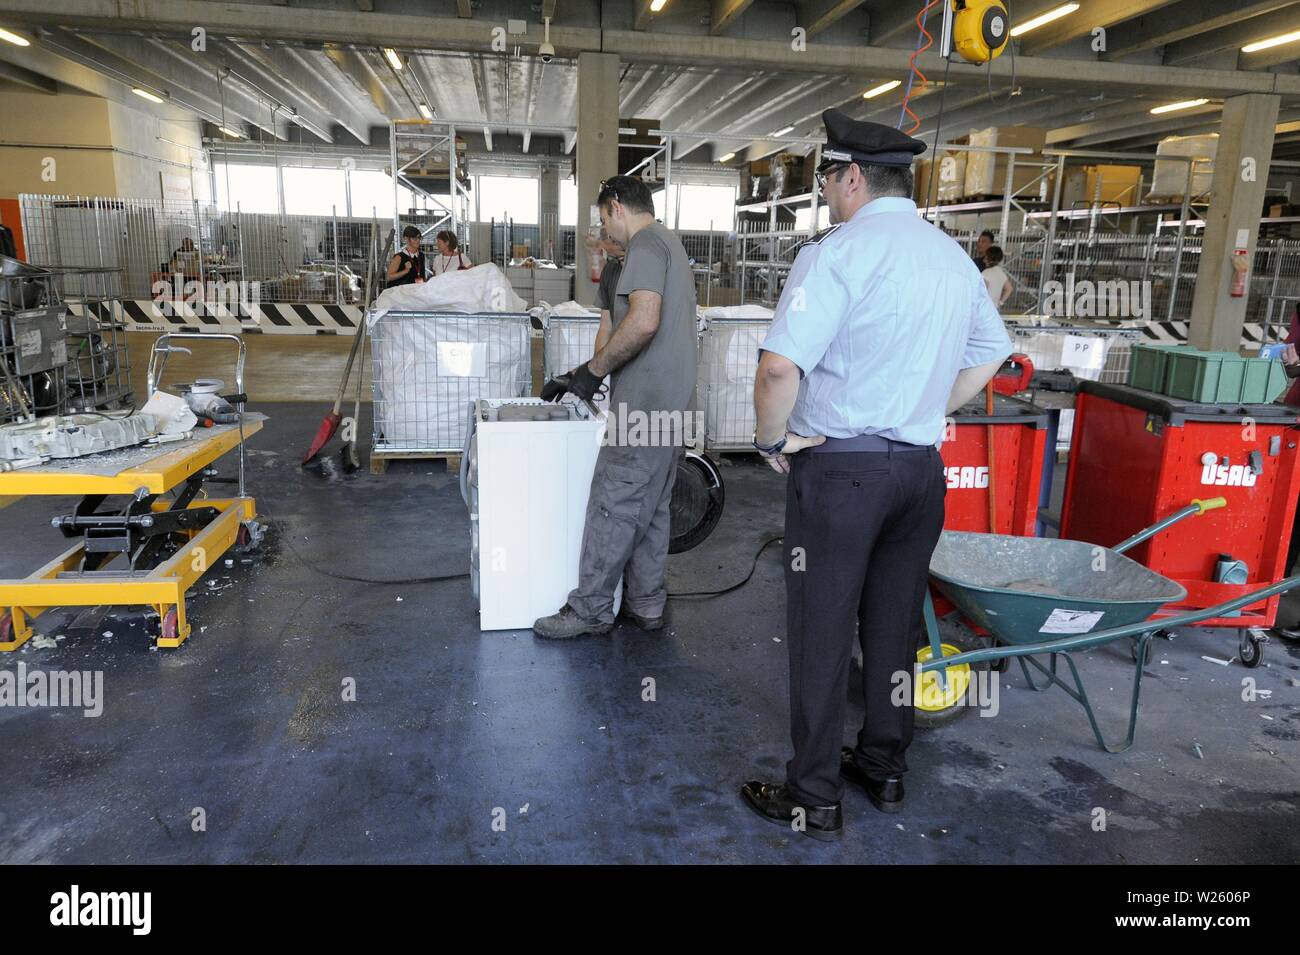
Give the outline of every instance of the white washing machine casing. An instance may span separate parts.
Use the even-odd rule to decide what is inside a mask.
[[[494,421],[503,406],[527,404],[554,407],[539,399],[481,399],[475,403],[468,455],[467,489],[471,523],[471,573],[483,630],[529,629],[537,618],[558,612],[576,583],[591,479],[605,430],[605,416],[593,416],[585,405],[564,403],[570,414],[569,421]]]

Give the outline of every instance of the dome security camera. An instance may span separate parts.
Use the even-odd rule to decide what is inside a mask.
[[[555,56],[555,49],[549,40],[549,29],[550,17],[544,18],[544,40],[539,46],[538,53],[543,64],[549,64]]]

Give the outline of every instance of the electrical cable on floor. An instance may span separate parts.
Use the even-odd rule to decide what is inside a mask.
[[[279,538],[305,567],[320,575],[340,580],[377,585],[409,585],[469,578],[470,574],[466,573],[402,579],[373,579],[338,573],[322,568],[305,558],[285,533]],[[783,540],[784,535],[776,534],[765,538],[754,555],[750,570],[742,580],[725,588],[713,591],[671,592],[666,596],[678,599],[707,599],[733,592],[748,583],[756,571],[758,561],[762,554],[771,544]],[[263,511],[261,516],[269,522],[275,520]]]
[[[287,534],[282,533],[279,538],[305,567],[320,575],[339,580],[377,585],[408,585],[429,583],[468,578],[471,574],[465,573],[414,578],[386,579],[374,579],[339,573],[319,567],[302,555],[292,542]],[[275,520],[268,514],[264,512],[260,516],[271,522]]]
[[[772,544],[784,539],[784,534],[773,534],[765,538],[754,555],[750,570],[743,579],[732,585],[722,589],[713,591],[669,592],[667,596],[674,599],[707,599],[719,596],[735,591],[747,584],[756,571],[758,561],[764,551]]]

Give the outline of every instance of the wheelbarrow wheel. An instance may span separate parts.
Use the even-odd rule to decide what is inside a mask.
[[[937,728],[954,722],[971,709],[967,699],[976,669],[985,669],[986,665],[961,664],[947,670],[946,688],[935,671],[924,673],[914,695],[914,707],[915,725],[919,728]],[[962,631],[956,632],[949,630],[941,636],[940,645],[942,654],[945,658],[966,651],[982,649],[982,645],[974,636]],[[927,662],[934,656],[928,641],[923,641],[917,651],[917,663]]]
[[[1250,668],[1258,668],[1262,662],[1264,649],[1265,637],[1260,631],[1249,629],[1243,631],[1240,638],[1239,653],[1239,658],[1243,666]]]

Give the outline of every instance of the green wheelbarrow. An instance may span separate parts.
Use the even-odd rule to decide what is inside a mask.
[[[1300,574],[1211,608],[1153,620],[1149,618],[1162,606],[1185,598],[1185,587],[1122,555],[1126,551],[1183,519],[1226,505],[1224,498],[1196,501],[1110,549],[1082,541],[944,531],[931,559],[930,574],[936,586],[968,620],[987,631],[995,645],[961,652],[942,639],[928,591],[924,610],[929,645],[918,654],[917,706],[924,697],[933,706],[957,705],[973,683],[972,665],[1017,658],[1031,690],[1041,691],[1057,685],[1083,706],[1099,745],[1109,753],[1124,752],[1134,741],[1143,667],[1148,661],[1148,646],[1155,633],[1224,615],[1300,585]],[[1072,655],[1123,639],[1135,640],[1134,673],[1127,732],[1122,744],[1113,747],[1103,736]],[[1069,669],[1070,683],[1057,674],[1061,658]],[[1040,685],[1035,679],[1031,666],[1047,679]],[[1047,654],[1048,665],[1035,658]]]

